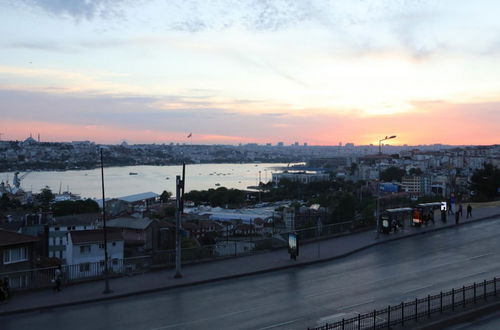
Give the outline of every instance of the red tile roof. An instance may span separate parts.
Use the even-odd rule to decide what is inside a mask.
[[[33,236],[21,234],[14,232],[1,229],[0,230],[0,246],[6,246],[20,244],[30,243],[34,242],[39,241],[39,238]]]

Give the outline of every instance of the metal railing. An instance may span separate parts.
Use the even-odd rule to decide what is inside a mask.
[[[237,240],[220,240],[217,244],[190,248],[182,248],[182,263],[187,264],[259,253],[287,246],[289,231],[284,231],[269,237],[262,236],[248,237],[242,237]],[[108,266],[111,277],[124,276],[144,273],[157,269],[175,267],[175,250],[162,250],[143,256],[120,259],[110,259]],[[0,273],[0,278],[7,278],[13,291],[42,288],[53,286],[53,281],[57,267],[47,267],[4,273]],[[104,278],[104,261],[99,261],[80,264],[62,265],[63,283],[68,284]],[[344,234],[352,231],[352,221],[307,228],[294,231],[302,242]]]
[[[328,330],[332,329],[336,330],[377,329],[389,329],[394,326],[415,326],[415,323],[430,319],[433,314],[441,314],[448,311],[453,311],[466,308],[469,306],[487,301],[488,297],[497,296],[497,280],[495,276],[492,280],[485,280],[481,282],[444,292],[434,295],[428,295],[427,297],[410,301],[404,302],[394,306],[388,306],[385,308],[364,314],[359,314],[354,317],[343,319],[333,323],[328,323],[322,326],[310,328],[307,330]]]

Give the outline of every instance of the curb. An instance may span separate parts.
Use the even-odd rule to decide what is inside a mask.
[[[114,299],[125,298],[137,295],[153,293],[179,288],[198,285],[232,279],[278,271],[293,268],[311,265],[343,258],[378,245],[424,234],[452,228],[491,219],[500,216],[500,213],[476,219],[456,225],[445,226],[437,228],[431,228],[423,231],[412,233],[402,236],[384,239],[352,250],[343,254],[300,263],[293,264],[244,273],[201,280],[193,282],[181,284],[177,284],[121,294],[96,298],[63,303],[19,309],[5,312],[0,311],[0,316],[5,316],[9,315],[26,313],[38,311],[49,310],[55,308],[106,301]]]

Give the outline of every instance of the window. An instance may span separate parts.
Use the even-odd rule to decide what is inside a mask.
[[[21,275],[19,276],[10,276],[9,279],[8,278],[10,288],[15,289],[26,288],[27,286],[27,275]]]
[[[82,263],[84,264],[80,264],[79,267],[80,272],[86,272],[90,271],[90,263]]]
[[[118,259],[114,258],[113,260],[112,258],[112,264],[114,265],[118,265]]]
[[[116,242],[112,242],[112,246],[116,246]]]
[[[71,226],[67,226],[67,231],[70,231],[72,229]]]
[[[23,247],[19,248],[14,248],[6,249],[4,250],[3,259],[4,264],[16,263],[17,262],[27,261],[28,259],[28,252],[26,247]]]
[[[102,243],[100,244],[99,245],[99,249],[104,249],[104,247],[105,247],[103,243]]]
[[[55,231],[59,231],[60,229],[60,227],[55,227],[54,229]]]
[[[83,245],[81,246],[80,247],[80,254],[90,254],[91,250],[91,246],[89,245]]]

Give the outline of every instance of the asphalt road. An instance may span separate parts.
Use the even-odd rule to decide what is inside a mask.
[[[1,330],[28,329],[119,329],[123,330],[134,329],[154,330],[173,329],[304,329],[308,326],[320,325],[403,301],[424,296],[500,275],[500,255],[497,251],[500,245],[500,218],[404,239],[384,244],[339,260],[310,266],[171,290],[103,302],[60,308],[48,311],[0,317]]]
[[[487,315],[481,317],[471,321],[466,322],[450,327],[446,328],[446,330],[474,330],[478,329],[485,330],[496,330],[500,329],[500,311]]]

